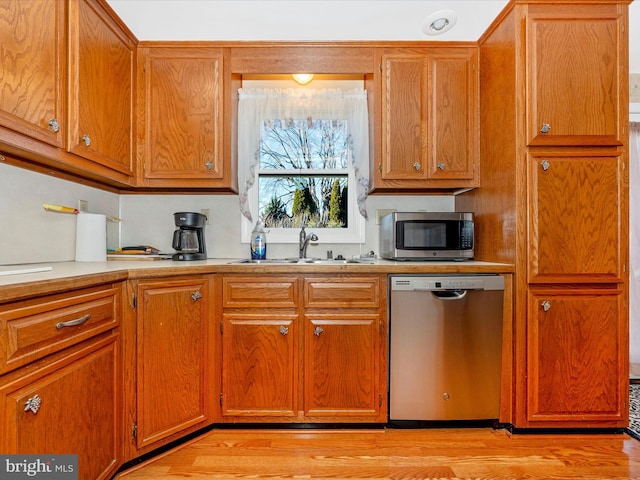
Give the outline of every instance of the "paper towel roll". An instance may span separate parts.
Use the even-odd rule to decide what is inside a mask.
[[[75,261],[81,261],[93,262],[100,261],[106,261],[106,215],[86,213],[81,212],[77,215],[76,236],[76,250]]]

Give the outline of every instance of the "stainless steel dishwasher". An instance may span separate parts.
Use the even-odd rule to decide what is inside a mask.
[[[497,419],[499,415],[504,277],[497,275],[479,275],[413,276],[393,275],[389,277],[390,305],[390,421],[460,421]]]

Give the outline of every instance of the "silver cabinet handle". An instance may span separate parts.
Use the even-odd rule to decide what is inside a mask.
[[[445,164],[441,162],[437,164],[438,169],[443,170],[445,170]]]
[[[51,118],[48,124],[49,128],[49,129],[55,133],[56,133],[60,130],[59,123],[56,118]]]
[[[211,161],[207,161],[205,164],[205,165],[207,169],[207,170],[211,170],[213,169],[213,165]]]
[[[42,402],[42,399],[37,394],[25,401],[25,406],[24,411],[30,411],[34,414],[37,414],[38,411]]]
[[[415,162],[413,165],[413,166],[415,170],[416,171],[420,171],[421,167],[421,163],[419,162]]]
[[[56,329],[61,329],[67,327],[77,326],[83,324],[91,318],[91,314],[87,314],[75,320],[71,320],[66,322],[60,322],[56,324]]]
[[[81,139],[85,144],[86,146],[90,146],[91,144],[91,140],[88,134],[84,134]]]
[[[549,169],[550,165],[549,161],[547,160],[543,160],[541,163],[541,164],[543,171],[547,171]]]
[[[542,128],[541,126],[540,132],[544,134],[549,132],[551,127],[550,128],[550,124],[546,123],[543,123]]]
[[[289,330],[289,328],[282,325],[281,325],[279,329],[280,333],[284,336],[286,336],[288,334]]]
[[[550,310],[551,306],[550,302],[549,302],[545,300],[541,302],[541,305],[544,311],[546,312]]]
[[[194,302],[201,298],[202,298],[202,294],[198,291],[195,291],[191,296]]]
[[[317,326],[314,330],[313,332],[315,336],[321,336],[319,335],[323,332],[323,328],[319,326]]]

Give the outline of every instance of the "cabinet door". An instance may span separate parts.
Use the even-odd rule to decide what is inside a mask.
[[[380,352],[383,327],[381,317],[374,313],[320,313],[316,314],[307,312],[305,316],[304,375],[304,416],[315,417],[331,416],[370,417],[370,421],[386,421],[386,412],[382,412],[383,392],[380,388]]]
[[[87,342],[83,348],[60,360],[37,369],[25,368],[25,377],[17,381],[20,387],[15,390],[11,384],[0,389],[0,399],[5,405],[3,422],[6,435],[3,453],[38,454],[77,454],[79,467],[78,478],[85,480],[109,479],[119,464],[121,447],[120,428],[121,420],[118,352],[119,344],[117,335],[95,342]]]
[[[625,5],[586,5],[530,6],[527,21],[527,85],[529,102],[528,107],[528,144],[533,145],[545,144],[562,145],[621,145],[622,133],[619,113],[627,110],[621,106],[627,94],[621,90],[626,84],[621,77],[626,72],[620,67],[626,64],[626,44],[628,40],[623,31],[626,22]]]
[[[382,150],[380,166],[376,174],[381,178],[375,184],[376,188],[406,189],[467,187],[474,186],[479,155],[478,126],[478,84],[477,49],[455,49],[437,48],[385,54],[382,58],[383,73],[381,90],[382,116]]]
[[[133,175],[133,132],[132,125],[135,46],[114,21],[108,17],[95,0],[77,0],[69,3],[70,67],[70,123],[68,145],[69,151],[121,174]]]
[[[434,49],[427,57],[428,84],[427,99],[428,120],[426,124],[428,142],[428,164],[424,166],[430,179],[444,179],[473,180],[479,157],[478,128],[478,98],[477,49],[454,50],[442,49]]]
[[[529,156],[529,199],[531,212],[529,218],[529,282],[614,282],[621,279],[624,256],[620,242],[624,231],[626,195],[622,187],[623,167],[621,158],[614,156],[587,157]]]
[[[63,147],[63,136],[65,124],[63,94],[66,75],[64,65],[66,40],[64,24],[66,2],[51,0],[0,0],[0,42],[2,53],[2,68],[0,72],[0,125],[24,134],[57,147]]]
[[[528,401],[527,416],[528,426],[545,425],[552,427],[625,427],[628,419],[627,403],[628,397],[628,333],[625,320],[624,293],[613,285],[611,289],[559,290],[535,290],[530,292],[528,305],[529,317],[527,329],[527,391]]]
[[[298,377],[298,368],[297,313],[273,312],[267,313],[225,313],[223,318],[222,351],[222,417],[235,416],[257,416],[290,417],[297,415]]]
[[[144,181],[150,185],[193,186],[219,186],[230,173],[224,170],[222,144],[222,54],[220,49],[190,47],[186,48],[153,48],[145,49],[140,73],[144,87],[145,128],[144,169]]]
[[[382,89],[382,156],[380,174],[383,181],[412,180],[427,179],[427,155],[428,149],[426,132],[423,126],[428,122],[426,102],[427,70],[424,55],[384,55],[382,61],[383,68]]]
[[[206,280],[195,278],[186,280],[164,280],[156,282],[140,282],[137,290],[138,306],[137,343],[137,448],[147,446],[188,428],[206,422],[209,416],[208,392],[210,383],[208,314],[209,300]]]

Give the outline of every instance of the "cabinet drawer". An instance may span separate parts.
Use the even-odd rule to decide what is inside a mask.
[[[288,277],[276,277],[269,276],[268,280],[261,280],[255,277],[227,277],[223,278],[223,306],[227,308],[244,307],[284,307],[295,308],[298,303],[298,284],[296,278]]]
[[[7,305],[0,307],[0,373],[4,373],[101,333],[117,326],[119,319],[117,311],[119,303],[119,288],[109,288],[98,290],[87,290],[44,298],[40,301],[31,300]]]
[[[375,277],[355,277],[351,278],[339,278],[331,279],[323,278],[315,280],[308,278],[304,280],[304,303],[305,307],[339,308],[350,307],[377,308],[380,303],[380,286],[379,279]]]

